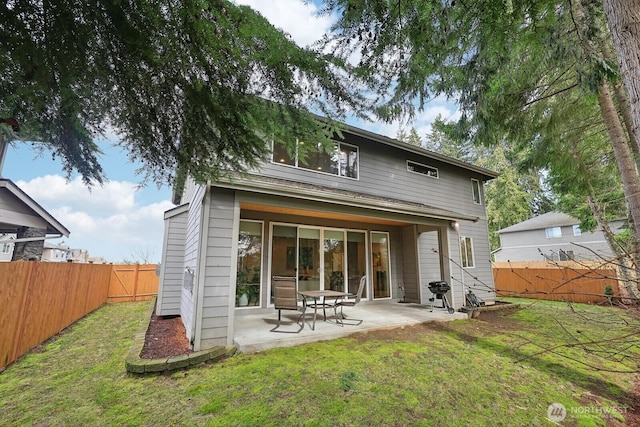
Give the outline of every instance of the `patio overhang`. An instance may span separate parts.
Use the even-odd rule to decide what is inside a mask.
[[[432,224],[433,220],[477,222],[480,218],[476,216],[452,211],[423,204],[359,193],[280,179],[257,176],[235,177],[231,180],[209,184],[213,187],[231,189],[240,192],[241,209],[246,209],[279,213],[296,213],[345,220],[351,219],[375,223],[382,223],[392,225],[421,224]]]

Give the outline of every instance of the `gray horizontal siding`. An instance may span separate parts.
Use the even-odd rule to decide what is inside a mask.
[[[187,335],[191,340],[195,335],[195,331],[193,330],[194,322],[193,314],[195,310],[194,289],[198,284],[199,277],[198,264],[198,259],[200,240],[200,231],[202,212],[202,207],[205,191],[205,186],[194,186],[189,201],[189,207],[186,232],[183,270],[190,269],[194,273],[193,282],[193,287],[188,288],[183,281],[181,292],[181,305],[180,312]]]
[[[471,177],[483,181],[480,175],[471,171],[378,143],[356,137],[348,142],[359,147],[359,179],[352,179],[274,163],[265,163],[259,174],[317,185],[420,203],[485,218],[484,205],[475,204],[472,199]],[[438,167],[439,173],[438,179],[407,171],[407,160]]]
[[[488,238],[487,226],[485,221],[480,221],[477,223],[460,223],[460,235],[473,238],[473,247],[475,267],[471,268],[464,268],[465,273],[463,278],[465,287],[472,290],[479,297],[487,301],[495,301],[493,278],[490,248]]]
[[[187,222],[187,212],[183,212],[165,220],[165,234],[160,279],[156,311],[158,315],[180,315],[181,292],[183,280],[185,239]]]
[[[421,303],[427,304],[431,295],[428,289],[429,282],[444,280],[442,271],[441,273],[440,251],[437,231],[428,231],[419,234],[418,242],[420,261],[420,283]]]
[[[231,278],[235,268],[236,257],[233,253],[234,242],[237,238],[234,232],[235,200],[235,192],[226,190],[212,189],[210,194],[211,200],[211,208],[209,212],[207,239],[207,251],[205,265],[203,270],[204,278],[204,291],[202,296],[203,302],[201,317],[201,333],[200,344],[202,349],[214,345],[225,345],[233,338],[228,336],[230,319],[229,314],[234,309],[230,306],[232,287]]]

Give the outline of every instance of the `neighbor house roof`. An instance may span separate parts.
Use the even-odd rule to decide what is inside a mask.
[[[47,234],[58,234],[66,236],[70,235],[70,231],[9,179],[0,178],[0,233],[16,233],[19,227],[29,227],[45,229]]]
[[[579,224],[579,221],[571,216],[561,212],[554,211],[539,215],[530,219],[499,230],[498,233],[505,233],[523,231],[543,229],[554,227],[571,226]]]

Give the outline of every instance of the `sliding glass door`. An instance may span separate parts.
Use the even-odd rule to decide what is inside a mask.
[[[321,266],[320,241],[320,230],[313,228],[304,228],[300,227],[298,231],[299,235],[298,242],[298,254],[297,259],[298,267],[297,271],[298,281],[298,289],[302,291],[305,290],[321,290]]]
[[[375,299],[382,298],[388,298],[391,296],[390,287],[390,279],[389,234],[385,232],[371,232],[372,250],[373,290]]]
[[[347,266],[348,292],[352,294],[356,294],[358,289],[359,283],[362,276],[366,275],[367,257],[366,233],[358,231],[347,231]],[[361,297],[366,299],[367,291],[366,287]]]
[[[292,225],[274,224],[272,230],[271,255],[271,276],[297,277],[298,290],[322,290],[327,289],[356,294],[360,278],[366,274],[367,258],[366,232]],[[365,290],[363,297],[367,295]]]
[[[345,263],[344,238],[345,230],[324,230],[324,281],[325,289],[327,289],[344,292],[345,288],[345,273],[344,269]]]

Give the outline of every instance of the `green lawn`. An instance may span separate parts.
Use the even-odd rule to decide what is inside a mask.
[[[626,339],[625,345],[607,341],[616,334],[637,333],[638,321],[625,311],[589,306],[569,306],[559,303],[539,302],[506,316],[417,326],[248,355],[236,355],[225,361],[171,374],[140,377],[126,374],[123,363],[135,334],[147,321],[148,303],[109,304],[74,325],[69,332],[31,352],[0,375],[0,425],[77,426],[97,425],[124,426],[212,425],[335,426],[340,425],[507,426],[556,425],[546,417],[550,403],[562,403],[568,413],[561,426],[619,425],[625,415],[629,417],[634,375],[593,369],[584,363],[611,370],[635,369],[640,351],[637,341]],[[598,341],[587,347],[578,343],[587,341]],[[553,347],[551,352],[539,353],[543,347]],[[608,353],[622,345],[613,357]]]

